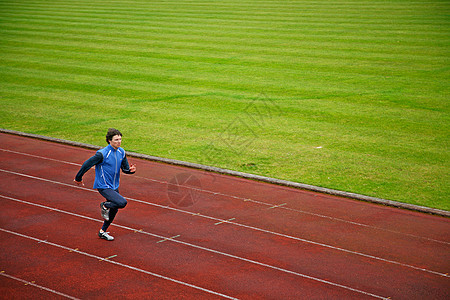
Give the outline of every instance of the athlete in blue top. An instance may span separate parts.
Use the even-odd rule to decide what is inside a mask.
[[[122,135],[120,131],[111,127],[107,132],[106,139],[108,146],[97,151],[95,155],[85,161],[76,176],[74,180],[79,186],[84,186],[82,176],[95,165],[95,179],[93,188],[98,190],[99,192],[107,201],[100,203],[101,209],[101,214],[105,221],[99,233],[99,237],[109,241],[115,240],[108,234],[107,229],[114,219],[119,209],[123,208],[127,205],[127,200],[119,194],[120,170],[128,174],[133,174],[136,170],[136,165],[129,165],[124,149],[120,147],[122,139]]]

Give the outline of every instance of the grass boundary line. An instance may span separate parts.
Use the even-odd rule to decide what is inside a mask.
[[[288,187],[305,190],[348,198],[356,200],[409,210],[418,212],[431,214],[446,217],[450,217],[450,211],[443,210],[422,206],[406,203],[347,192],[301,183],[278,179],[236,171],[189,162],[165,158],[127,151],[128,156],[141,159],[196,169],[237,177]],[[34,134],[0,128],[0,133],[4,133],[14,135],[43,140],[83,148],[95,150],[101,149],[102,147],[84,143],[77,142]]]

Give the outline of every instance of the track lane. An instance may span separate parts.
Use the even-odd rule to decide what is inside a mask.
[[[166,276],[178,281],[189,282],[195,286],[199,283],[208,290],[219,291],[226,288],[227,293],[242,299],[253,299],[261,297],[275,298],[279,297],[288,298],[296,298],[308,295],[312,296],[338,295],[348,298],[372,298],[367,294],[344,288],[337,285],[332,285],[309,278],[300,278],[292,274],[284,274],[276,270],[267,269],[263,266],[237,260],[231,257],[215,256],[208,252],[190,247],[184,244],[166,242],[158,243],[162,238],[143,234],[140,232],[121,227],[114,230],[120,236],[122,243],[107,243],[99,239],[94,240],[86,239],[86,232],[94,232],[97,221],[79,217],[72,215],[66,216],[59,211],[50,211],[44,208],[31,205],[27,207],[16,201],[6,206],[10,215],[14,215],[26,219],[33,220],[33,224],[18,226],[17,222],[9,223],[1,222],[0,231],[8,230],[20,235],[31,237],[39,243],[60,245],[59,248],[97,258],[116,257],[106,262],[124,264],[141,272],[148,272],[159,274],[171,274]],[[54,226],[61,218],[79,229],[79,231],[73,231],[70,237]],[[38,262],[33,259],[34,254],[26,259],[32,259],[34,265],[31,269],[37,268]],[[49,257],[49,261],[54,261],[55,257]],[[141,281],[140,285],[145,286]]]
[[[285,257],[292,257],[291,263],[296,262],[296,266],[308,275],[329,280],[352,287],[358,286],[366,291],[379,288],[371,284],[374,278],[373,274],[377,274],[377,282],[394,288],[401,293],[408,292],[402,290],[404,281],[412,282],[422,275],[413,272],[392,278],[390,274],[399,272],[392,266],[386,266],[382,264],[375,264],[369,260],[356,259],[351,256],[339,254],[333,254],[328,251],[321,250],[314,247],[300,246],[296,244],[291,245],[291,249],[285,245],[290,241],[275,239],[270,247],[265,236],[263,244],[250,233],[242,234],[233,229],[228,233],[223,233],[223,226],[231,226],[227,224],[220,225],[221,232],[209,234],[210,228],[216,225],[211,223],[205,227],[198,223],[193,224],[193,233],[202,232],[202,236],[197,235],[193,238],[185,228],[192,220],[184,220],[177,216],[169,216],[164,212],[160,220],[168,219],[168,222],[156,222],[163,231],[174,226],[171,220],[178,223],[178,228],[183,228],[182,239],[189,238],[197,243],[200,237],[203,244],[207,238],[212,239],[207,242],[213,247],[218,244],[222,245],[226,243],[230,251],[240,250],[240,255],[247,255],[251,253],[253,261],[256,257],[261,261],[275,262],[279,265],[284,259],[284,265],[288,262]],[[148,208],[137,209],[137,214],[132,213],[130,219],[141,227],[136,228],[146,228]],[[65,202],[44,196],[40,201],[45,204],[50,203],[55,204],[59,202],[59,206],[71,210],[76,210],[75,204],[69,205]],[[241,236],[244,239],[229,243],[233,236],[237,237]],[[32,181],[24,183],[24,188],[29,185],[34,190]],[[428,281],[427,285],[432,286],[438,282],[432,281]],[[254,247],[249,250],[245,250],[249,243]],[[266,252],[276,254],[272,257],[267,256]],[[426,288],[421,292],[434,293]],[[175,230],[170,236],[180,232]],[[255,247],[261,251],[258,255]],[[423,279],[416,284],[423,284]],[[151,226],[151,230],[155,230],[155,226]],[[72,189],[71,185],[64,188]],[[35,196],[29,200],[35,201]],[[302,257],[296,254],[302,252]],[[95,208],[95,215],[99,214]],[[220,237],[219,239],[214,240],[215,237]],[[380,292],[388,292],[381,289]],[[311,265],[311,260],[315,261]],[[284,246],[279,247],[280,243]],[[338,273],[342,274],[336,277]]]
[[[189,209],[182,208],[187,211],[199,212],[205,215],[213,215],[220,219],[228,220],[233,218],[242,224],[280,233],[325,245],[387,260],[411,265],[444,273],[448,270],[448,265],[442,264],[442,253],[450,253],[450,244],[442,241],[442,251],[436,251],[434,241],[429,239],[421,239],[421,237],[382,230],[372,227],[362,226],[352,223],[344,223],[346,226],[344,231],[341,221],[314,215],[300,214],[296,211],[278,208],[272,209],[255,205],[250,201],[241,201],[227,197],[218,201],[207,199],[199,200],[197,204]],[[167,193],[162,192],[159,184],[149,187],[146,181],[135,179],[131,176],[126,176],[124,179],[129,181],[128,186],[133,186],[129,193],[146,199],[150,198],[152,202],[168,205]],[[42,174],[55,180],[60,180],[59,174],[54,174],[53,169],[57,168],[62,172],[71,172],[70,166],[67,170],[58,162],[51,161],[45,170],[38,170],[37,175]],[[441,239],[446,236],[441,229],[446,227],[435,221],[434,223],[420,224],[433,228],[440,225],[440,229],[432,232],[441,232]],[[20,164],[17,168],[26,171],[29,163],[24,162],[22,167]],[[410,249],[416,249],[416,255],[410,256]],[[150,190],[150,194],[139,192]],[[446,221],[443,217],[436,221]],[[202,201],[206,207],[201,207]],[[356,234],[359,239],[353,239]],[[380,251],[380,242],[383,246]],[[229,207],[228,211],[223,207]],[[428,263],[423,264],[426,259]]]
[[[78,300],[78,298],[70,296],[62,293],[37,284],[33,281],[27,281],[17,277],[8,274],[4,271],[0,271],[0,292],[3,299],[28,299],[32,294],[35,299],[67,299]]]
[[[130,299],[141,299],[146,296],[157,295],[163,299],[208,299],[212,297],[233,299],[234,298],[182,282],[118,262],[74,248],[70,248],[51,241],[50,237],[43,239],[24,233],[0,228],[0,237],[18,246],[6,252],[1,254],[3,269],[7,269],[9,273],[14,273],[16,278],[36,283],[48,290],[63,291],[86,299],[106,297],[115,298],[124,297]],[[18,286],[11,286],[5,288],[9,293],[13,294]],[[22,292],[30,299],[31,294],[19,290],[18,295]],[[5,263],[5,256],[12,258]]]
[[[338,249],[342,251],[376,259],[390,261],[394,263],[403,264],[408,264],[405,262],[387,259],[382,256],[376,256],[365,254],[366,253],[352,251],[341,247],[332,246],[332,245],[314,242],[314,241],[302,238],[297,238],[293,235],[292,238],[298,241],[307,242],[317,245],[319,245],[333,249]],[[437,255],[441,255],[439,251],[436,251],[436,247],[432,242],[428,241],[421,241],[421,247],[419,249],[427,253],[428,258],[433,258],[433,254]],[[67,186],[71,188],[75,188],[78,190],[83,190],[95,193],[94,191],[89,189],[76,187],[75,185],[61,183],[59,182],[46,180],[48,182],[52,184],[58,184],[63,186]],[[438,245],[442,248],[441,250],[446,250],[450,247],[446,244],[441,244],[443,245]],[[428,266],[428,269],[423,267],[416,267],[417,268],[429,270],[431,272],[437,272]],[[136,201],[147,204],[147,202],[129,198],[129,200]],[[233,224],[243,227],[239,224],[235,223],[231,221],[227,221],[227,223]],[[400,239],[400,245],[403,246],[406,244]],[[45,180],[41,178],[36,177],[32,179],[39,180]],[[440,260],[437,260],[438,265],[441,266],[442,264]],[[17,175],[21,175],[26,177],[28,175],[17,173]],[[59,192],[55,190],[55,198]],[[315,229],[311,229],[312,232],[317,231],[316,227]],[[380,242],[380,239],[373,239],[376,241]],[[166,207],[162,206],[164,209],[170,209]],[[276,215],[276,217],[280,218],[280,215]],[[258,228],[254,228],[257,230],[262,230]],[[429,245],[427,250],[426,244]],[[422,263],[424,258],[421,258]],[[188,213],[189,216],[193,214]],[[408,239],[404,241],[409,242]],[[50,187],[49,190],[53,190]],[[447,254],[447,251],[443,252]],[[179,212],[179,210],[174,210]],[[273,218],[273,215],[270,216]],[[414,267],[412,264],[411,267]]]

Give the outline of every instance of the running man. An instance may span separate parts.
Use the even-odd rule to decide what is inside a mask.
[[[114,219],[119,209],[123,208],[127,205],[127,200],[119,194],[119,190],[120,170],[127,174],[134,174],[136,171],[136,165],[129,165],[124,149],[120,147],[122,140],[122,134],[118,129],[110,128],[107,133],[106,138],[107,146],[97,151],[96,154],[83,163],[74,180],[77,185],[84,186],[82,179],[83,175],[95,165],[95,179],[93,188],[98,190],[99,192],[106,200],[100,204],[101,210],[101,214],[104,220],[103,225],[98,234],[99,237],[108,241],[115,239],[106,231]]]

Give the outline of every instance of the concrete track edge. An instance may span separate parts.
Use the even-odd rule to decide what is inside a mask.
[[[193,163],[136,153],[127,151],[128,156],[147,160],[196,169],[243,178],[284,186],[316,192],[326,194],[339,196],[353,199],[368,202],[415,211],[437,215],[445,217],[450,217],[450,211],[443,210],[421,206],[384,199],[331,189],[305,184],[272,178],[246,173]],[[95,150],[102,148],[103,147],[98,146],[50,137],[0,128],[0,132],[3,133],[26,137],[32,138],[79,147]]]

